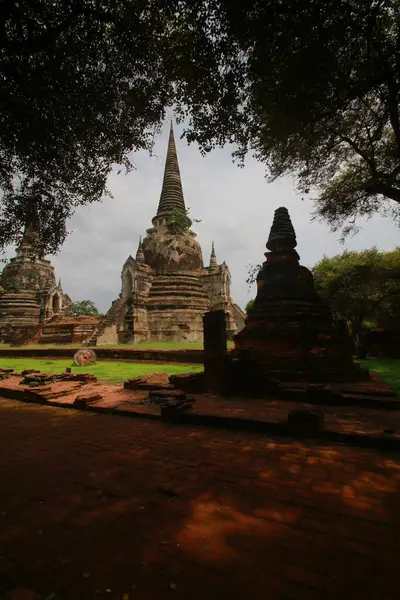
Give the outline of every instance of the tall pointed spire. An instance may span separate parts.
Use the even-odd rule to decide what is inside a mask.
[[[216,260],[216,255],[215,251],[214,242],[212,242],[212,249],[210,257],[209,271],[215,271],[218,267],[217,258]]]
[[[164,174],[162,189],[156,218],[162,216],[169,217],[175,209],[185,210],[185,204],[183,194],[182,185],[177,154],[175,143],[173,125],[171,120],[169,139]]]

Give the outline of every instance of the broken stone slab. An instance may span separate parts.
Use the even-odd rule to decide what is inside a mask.
[[[62,381],[67,381],[88,382],[93,382],[97,381],[97,377],[91,374],[85,373],[74,373],[66,372],[62,374],[57,376],[57,380]]]
[[[161,406],[160,409],[161,419],[167,421],[178,419],[180,415],[186,411],[191,409],[193,406],[193,400],[187,400],[183,402],[171,401]]]
[[[46,374],[38,373],[36,374],[28,374],[20,381],[20,385],[27,385],[31,387],[37,387],[46,383],[54,383],[56,380],[56,376],[53,374]]]
[[[134,379],[130,379],[124,383],[124,389],[137,390],[139,389],[144,390],[171,390],[174,388],[170,383],[169,377],[166,373],[156,372]]]
[[[40,370],[30,369],[26,370],[24,370],[21,372],[21,376],[25,376],[33,374],[40,374]]]
[[[194,373],[172,375],[168,378],[170,382],[174,388],[183,390],[187,393],[202,393],[205,391],[205,387],[204,372]]]
[[[87,406],[95,403],[103,398],[102,394],[97,393],[94,393],[90,394],[85,394],[77,395],[74,401],[74,405],[78,408],[84,409]]]

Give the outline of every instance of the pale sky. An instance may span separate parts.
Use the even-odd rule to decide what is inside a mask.
[[[297,248],[302,264],[310,268],[325,254],[330,255],[341,253],[344,249],[359,250],[376,246],[383,250],[391,250],[400,244],[400,230],[390,219],[375,217],[365,223],[361,232],[342,245],[338,240],[340,233],[332,234],[326,225],[317,222],[311,223],[312,203],[308,200],[301,201],[291,178],[283,178],[270,185],[266,182],[264,165],[249,157],[243,169],[232,162],[231,149],[216,150],[203,159],[195,143],[189,146],[181,137],[182,126],[175,126],[175,137],[186,205],[190,210],[192,217],[202,219],[201,223],[195,223],[192,228],[198,234],[197,239],[202,246],[204,263],[208,264],[212,241],[214,241],[218,263],[226,261],[231,272],[232,280],[231,294],[234,301],[244,308],[249,299],[255,296],[255,288],[249,293],[246,281],[248,263],[263,263],[265,248],[275,209],[281,206],[288,208],[297,236]],[[120,275],[122,267],[129,254],[135,256],[139,238],[151,225],[151,219],[156,213],[161,189],[170,122],[164,125],[162,134],[156,138],[153,156],[143,151],[132,156],[136,169],[128,174],[115,172],[110,175],[108,186],[114,198],[105,198],[103,202],[79,208],[69,223],[70,234],[58,255],[50,258],[56,270],[57,277],[61,276],[64,291],[74,300],[92,299],[101,312],[106,312],[114,299],[118,297],[121,285]]]

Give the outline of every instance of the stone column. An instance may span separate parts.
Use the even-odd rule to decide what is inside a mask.
[[[223,379],[223,373],[224,359],[227,353],[226,314],[224,310],[206,312],[203,318],[204,346],[204,361],[205,389],[211,391],[220,391]]]

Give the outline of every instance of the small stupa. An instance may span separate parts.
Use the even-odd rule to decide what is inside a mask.
[[[49,260],[45,258],[41,242],[40,225],[37,200],[32,200],[20,245],[16,248],[16,256],[12,258],[4,268],[0,277],[0,286],[2,290],[0,297],[0,340],[9,343],[25,343],[29,341],[38,341],[39,331],[42,324],[65,314],[71,305],[71,299],[64,293],[61,283],[61,279],[57,282],[54,268]]]
[[[287,208],[281,207],[276,210],[267,243],[266,259],[257,277],[257,296],[246,320],[245,326],[234,338],[235,348],[229,355],[227,376],[234,386],[243,387],[262,386],[262,378],[283,381],[305,381],[316,382],[351,381],[363,376],[358,366],[353,363],[350,339],[335,329],[330,308],[316,292],[311,271],[299,263],[299,255],[295,249],[297,245],[296,235]]]

